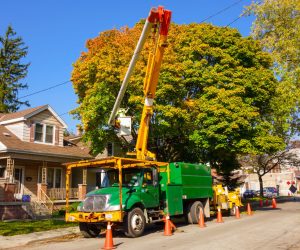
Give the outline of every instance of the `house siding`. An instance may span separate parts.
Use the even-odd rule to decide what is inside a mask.
[[[25,128],[26,127],[28,127],[23,123],[25,122],[17,122],[19,123],[10,124],[5,126],[5,127],[19,138],[19,139],[24,140],[24,136],[23,132]]]
[[[31,125],[29,122],[25,122],[24,124],[23,131],[23,141],[30,142],[30,133],[31,135],[30,131]]]

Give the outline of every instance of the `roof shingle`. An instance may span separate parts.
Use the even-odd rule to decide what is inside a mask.
[[[54,155],[62,157],[71,157],[85,159],[89,159],[93,158],[89,153],[89,149],[86,147],[80,147],[75,145],[65,146],[64,147],[52,145],[41,144],[30,142],[26,142],[21,140],[11,132],[3,126],[0,125],[0,142],[5,145],[7,149],[5,151],[9,152],[10,151],[20,151],[20,153],[40,154],[44,154],[45,156]]]
[[[34,107],[36,108],[31,108],[20,111],[17,112],[4,114],[5,113],[0,114],[0,122],[6,121],[23,117],[27,115],[44,107],[48,105],[41,105],[43,106]]]

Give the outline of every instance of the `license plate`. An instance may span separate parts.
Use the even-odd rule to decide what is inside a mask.
[[[105,214],[105,218],[108,219],[112,219],[113,215],[112,217],[112,214]]]

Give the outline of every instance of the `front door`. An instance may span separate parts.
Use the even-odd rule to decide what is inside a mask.
[[[24,191],[24,167],[16,166],[15,165],[14,173],[14,177],[16,185],[15,191],[16,197],[17,199],[21,199],[22,195]]]
[[[159,192],[157,184],[157,183],[156,179],[155,181],[156,175],[154,175],[154,169],[149,169],[151,168],[147,169],[144,169],[143,173],[143,177],[141,191],[141,199],[146,208],[157,207],[158,207],[159,203]]]

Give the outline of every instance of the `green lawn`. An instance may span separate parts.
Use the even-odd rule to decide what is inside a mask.
[[[54,229],[70,227],[79,225],[76,223],[66,223],[66,222],[62,220],[52,219],[47,219],[49,220],[31,221],[22,221],[4,222],[0,221],[0,235],[5,236],[10,236],[22,234],[26,234],[34,232],[44,231]]]

